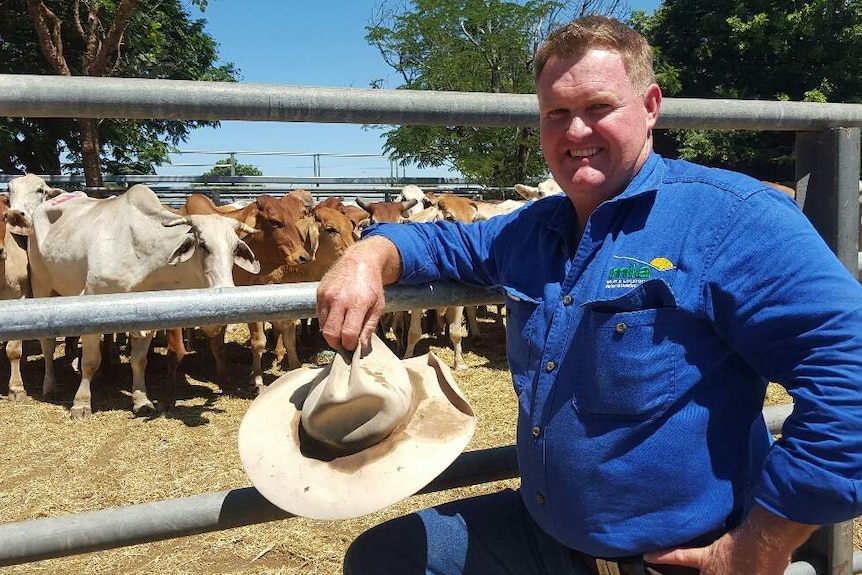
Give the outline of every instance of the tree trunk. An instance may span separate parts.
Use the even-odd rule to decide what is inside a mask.
[[[100,142],[97,119],[82,118],[77,120],[81,131],[82,159],[86,186],[101,188],[103,184],[100,162]],[[94,195],[101,196],[100,191]]]

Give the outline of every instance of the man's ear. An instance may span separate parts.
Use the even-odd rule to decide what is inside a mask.
[[[647,116],[647,120],[648,128],[651,129],[655,127],[660,111],[662,99],[662,95],[660,87],[657,84],[653,83],[646,90],[643,99],[645,109]]]

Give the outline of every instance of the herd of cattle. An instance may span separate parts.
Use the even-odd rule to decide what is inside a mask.
[[[416,186],[406,186],[392,202],[343,202],[335,196],[316,203],[310,193],[298,189],[279,198],[264,194],[246,205],[216,206],[207,196],[192,193],[178,210],[162,204],[154,192],[144,185],[135,185],[123,194],[105,199],[90,198],[86,194],[53,188],[37,175],[29,174],[10,180],[7,192],[0,194],[0,266],[3,270],[0,299],[101,294],[318,281],[344,250],[358,239],[363,227],[375,222],[454,221],[468,223],[507,213],[543,196],[562,192],[551,179],[535,187],[519,184],[514,187],[523,200],[483,201],[445,193],[426,193]],[[102,362],[99,334],[81,336],[80,383],[71,408],[72,418],[91,416],[90,381]],[[156,410],[147,394],[144,375],[153,332],[131,332],[132,410],[138,415]],[[175,401],[176,366],[186,353],[181,329],[166,333],[170,371],[164,405],[169,409]],[[227,364],[224,342],[226,326],[201,326],[215,360],[217,385],[226,386]],[[21,375],[22,342],[10,340],[5,347],[11,365],[8,398],[20,402],[27,397]],[[266,343],[263,323],[250,324],[253,383],[259,390],[264,387],[261,361]],[[446,320],[455,355],[455,370],[466,367],[461,354],[461,329],[464,307],[437,311]],[[300,366],[296,343],[297,321],[273,322],[280,337],[289,370]],[[42,393],[46,399],[55,393],[56,383],[53,362],[56,339],[40,339],[45,365]],[[404,356],[409,358],[422,335],[421,319],[424,310],[411,311]],[[476,330],[475,313],[467,315],[470,330]]]

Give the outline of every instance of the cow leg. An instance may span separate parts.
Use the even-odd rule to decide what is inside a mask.
[[[297,336],[296,338],[297,324],[296,320],[288,320],[284,321],[272,321],[273,328],[281,334],[287,360],[288,370],[296,369],[301,366],[301,362],[298,356],[296,344]]]
[[[280,365],[286,353],[282,333],[274,328],[272,330],[275,334],[274,352],[276,356],[276,362]]]
[[[9,360],[11,369],[9,384],[8,398],[12,401],[17,402],[23,401],[27,396],[23,384],[21,373],[20,362],[22,355],[22,340],[11,340],[6,343],[6,355]]]
[[[177,374],[179,364],[188,353],[184,340],[184,331],[182,328],[166,329],[167,367],[167,378],[163,400],[165,410],[169,410],[173,408],[176,402]]]
[[[201,326],[201,331],[203,331],[208,340],[210,350],[216,363],[216,383],[221,390],[228,389],[227,362],[225,344],[226,325],[214,326]]]
[[[42,351],[45,371],[44,373],[42,394],[43,399],[47,400],[53,397],[56,391],[56,378],[54,366],[54,353],[57,341],[53,338],[45,338],[39,340]]]
[[[454,370],[465,370],[467,366],[463,358],[461,342],[462,338],[462,327],[464,311],[464,306],[456,306],[458,307],[447,308],[445,314],[449,330],[449,337],[453,347],[454,353]]]
[[[81,370],[81,381],[74,398],[73,405],[71,409],[71,417],[75,419],[80,419],[88,417],[92,415],[91,399],[91,392],[90,387],[92,378],[101,363],[101,336],[92,334],[81,336],[82,353]]]
[[[132,374],[132,407],[134,415],[146,415],[155,412],[155,407],[147,395],[146,388],[145,375],[150,345],[154,335],[154,331],[131,332],[131,350],[130,359]]]
[[[415,351],[415,347],[422,337],[422,320],[424,313],[424,309],[416,309],[412,310],[409,310],[410,320],[407,339],[407,344],[403,358],[406,359],[414,356]]]
[[[252,374],[253,384],[260,394],[265,388],[263,380],[262,357],[265,352],[266,346],[266,341],[265,324],[261,322],[248,323],[252,353]]]

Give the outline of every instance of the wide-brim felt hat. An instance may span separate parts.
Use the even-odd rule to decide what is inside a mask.
[[[254,487],[273,504],[297,516],[323,520],[344,519],[375,512],[416,493],[449,466],[467,446],[475,429],[475,414],[458,387],[448,366],[432,353],[400,361],[377,336],[372,337],[370,348],[352,353],[340,350],[329,365],[322,367],[301,367],[280,377],[252,402],[239,428],[239,451],[242,464]]]

